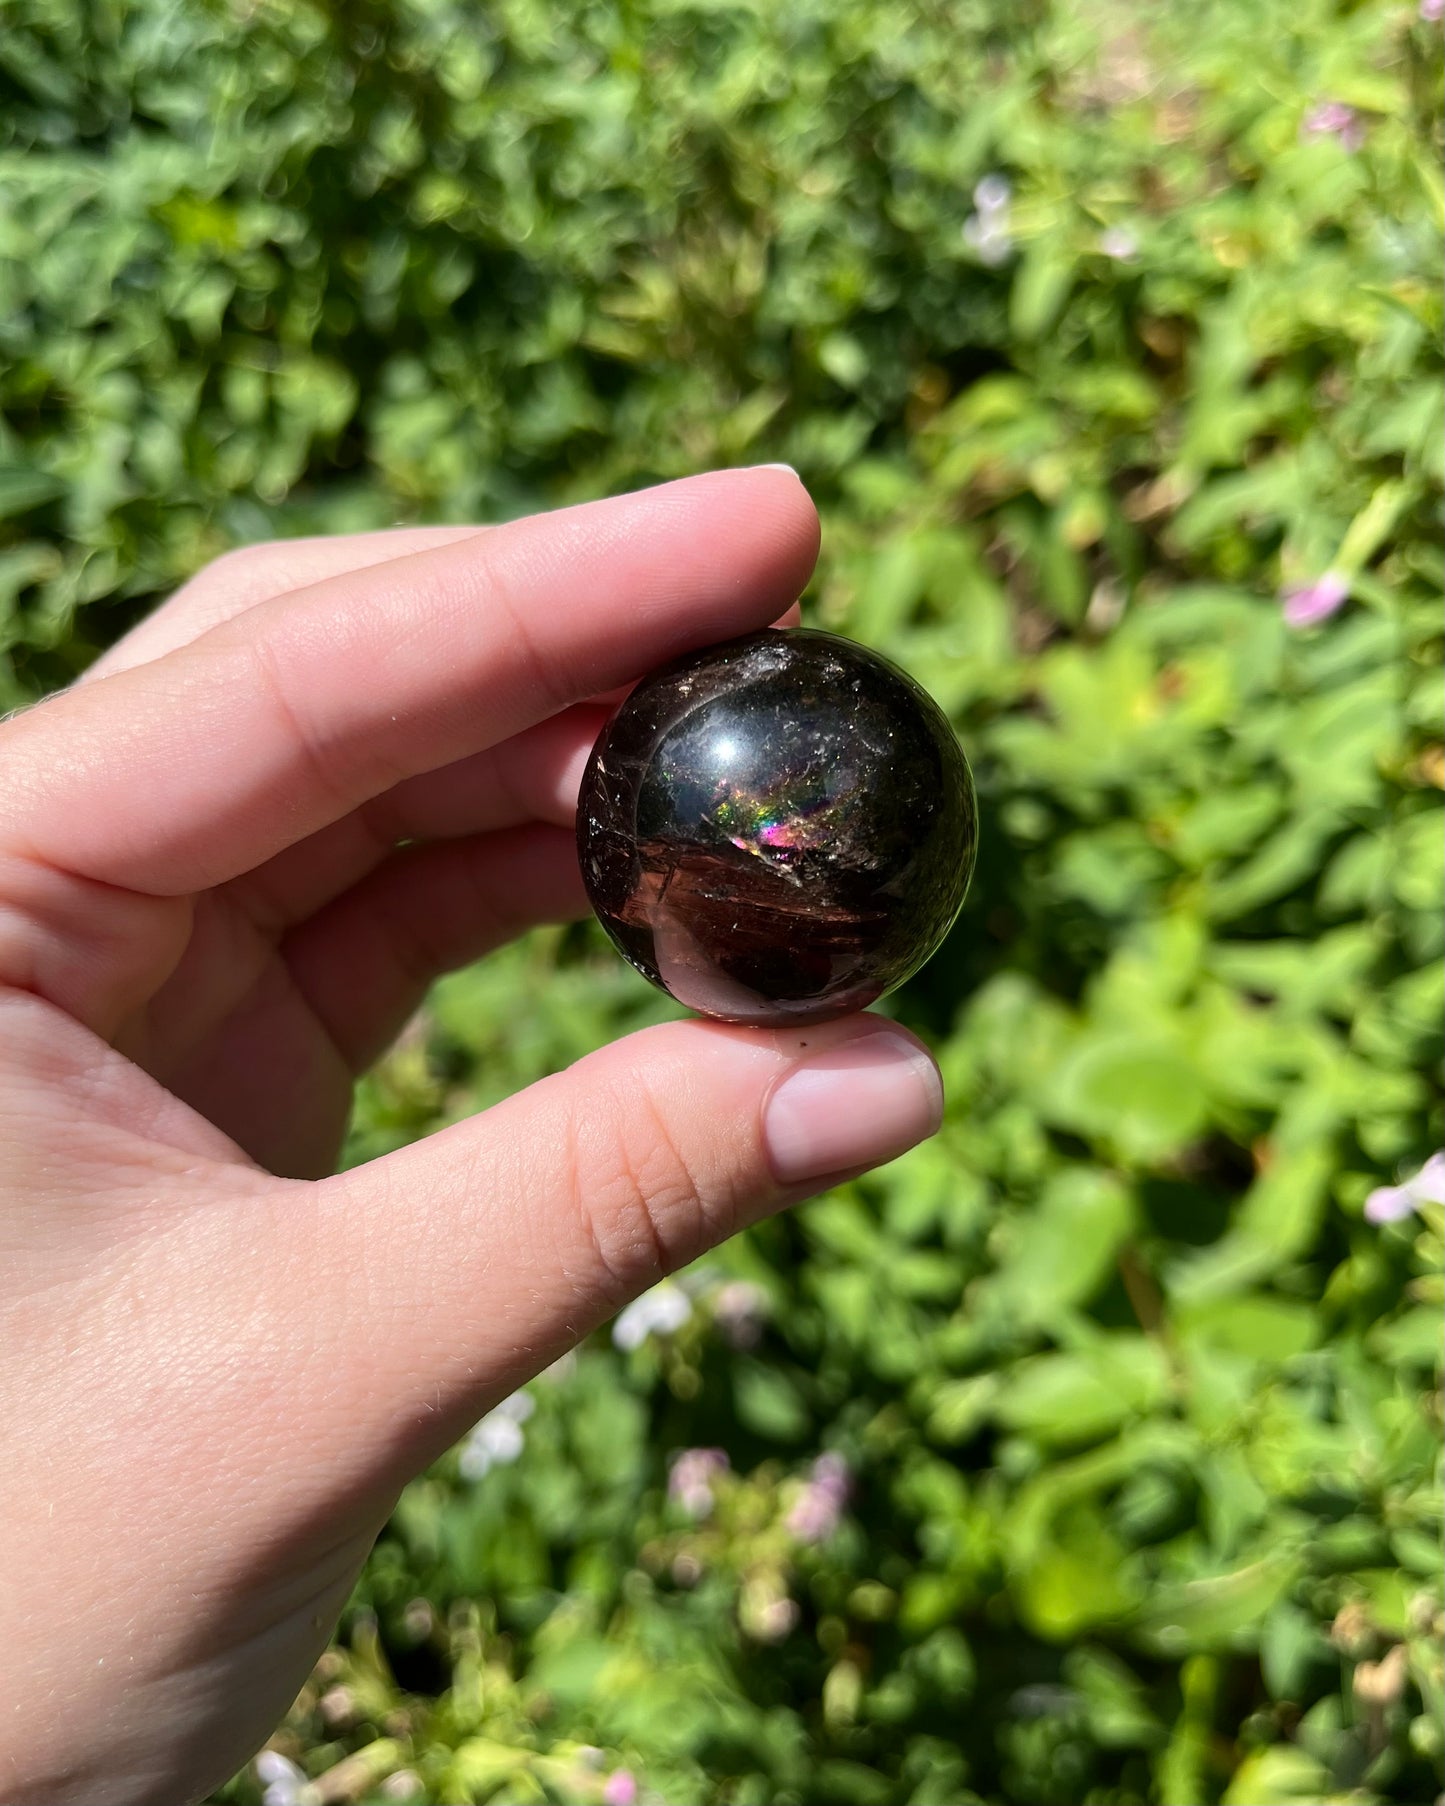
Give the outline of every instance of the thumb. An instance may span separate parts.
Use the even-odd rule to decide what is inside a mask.
[[[515,1387],[647,1287],[753,1221],[904,1151],[938,1128],[943,1094],[936,1066],[920,1042],[886,1019],[865,1015],[810,1028],[770,1031],[685,1021],[645,1030],[600,1051],[476,1117],[313,1188],[323,1243],[365,1251],[366,1283],[332,1290],[328,1316],[365,1400],[368,1421],[387,1423],[401,1466],[409,1469],[445,1447],[486,1405]],[[370,1324],[345,1321],[349,1298],[366,1307]],[[378,1306],[389,1333],[376,1334]]]

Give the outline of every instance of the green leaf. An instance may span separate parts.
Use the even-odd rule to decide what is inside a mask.
[[[1445,1360],[1445,1332],[1438,1309],[1422,1306],[1407,1311],[1389,1323],[1375,1326],[1370,1333],[1369,1342],[1372,1352],[1389,1367],[1437,1371]]]
[[[740,1421],[749,1429],[771,1441],[794,1443],[806,1436],[810,1423],[810,1414],[797,1383],[784,1372],[754,1360],[739,1360],[733,1374],[734,1401]]]
[[[1048,1113],[1062,1125],[1098,1139],[1104,1147],[1125,1161],[1150,1164],[1181,1148],[1200,1132],[1208,1116],[1208,1099],[1198,1070],[1170,1039],[1135,1033],[1101,1033],[1084,1038],[1059,1064],[1047,1094]]]
[[[1221,1806],[1326,1806],[1344,1797],[1331,1789],[1329,1771],[1304,1751],[1291,1745],[1273,1745],[1246,1756],[1222,1797]]]
[[[1173,1320],[1177,1334],[1185,1341],[1196,1341],[1275,1366],[1315,1346],[1322,1335],[1318,1312],[1309,1305],[1285,1299],[1250,1294],[1245,1296],[1216,1298],[1186,1305],[1175,1313]]]
[[[1333,1161],[1332,1150],[1321,1146],[1306,1146],[1290,1153],[1282,1153],[1248,1191],[1227,1234],[1211,1248],[1180,1259],[1169,1275],[1169,1291],[1182,1303],[1194,1304],[1237,1294],[1302,1252],[1312,1242],[1325,1206]]]
[[[1073,283],[1075,270],[1073,259],[1047,237],[1031,245],[1020,262],[1011,290],[1010,305],[1010,323],[1015,335],[1026,341],[1037,340],[1053,325]]]
[[[1142,1336],[1115,1333],[1078,1352],[1037,1355],[1017,1363],[993,1407],[996,1418],[1008,1428],[1025,1432],[1055,1447],[1093,1441],[1115,1430],[1132,1416],[1146,1414],[1167,1396],[1170,1375],[1164,1357],[1154,1344]]]
[[[1123,1551],[1096,1514],[1083,1510],[1071,1513],[1058,1538],[1017,1576],[1018,1605],[1025,1622],[1040,1636],[1049,1641],[1070,1643],[1087,1630],[1110,1624],[1130,1615],[1138,1605],[1141,1589],[1124,1562]]]
[[[1136,1619],[1137,1636],[1149,1647],[1164,1655],[1177,1655],[1186,1650],[1221,1650],[1257,1647],[1262,1622],[1298,1573],[1298,1560],[1283,1554],[1260,1560],[1237,1570],[1156,1589]]]
[[[18,515],[56,499],[65,493],[67,485],[59,476],[35,467],[6,467],[0,464],[0,518]]]
[[[1024,1216],[1001,1223],[995,1236],[999,1272],[974,1286],[972,1310],[995,1313],[1018,1327],[1048,1329],[1065,1310],[1086,1301],[1112,1273],[1115,1259],[1134,1223],[1134,1207],[1128,1191],[1110,1175],[1084,1168],[1069,1168],[1050,1179],[1034,1209]]]
[[[1336,1657],[1332,1646],[1312,1617],[1286,1600],[1281,1600],[1269,1612],[1262,1627],[1260,1639],[1261,1670],[1271,1695],[1276,1701],[1296,1701],[1303,1697],[1311,1670],[1317,1664],[1330,1662]]]

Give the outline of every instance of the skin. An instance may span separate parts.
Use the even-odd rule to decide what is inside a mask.
[[[400,1488],[484,1412],[649,1285],[749,1222],[825,1187],[838,1173],[780,1184],[762,1129],[768,1099],[802,1054],[799,1035],[680,1022],[632,1036],[492,1109],[366,1167],[332,1176],[355,1077],[385,1049],[438,975],[531,926],[584,911],[570,824],[580,771],[611,692],[680,651],[785,619],[817,556],[817,517],[791,473],[762,469],[711,475],[490,530],[431,529],[256,547],[213,564],[69,690],[0,726],[0,1473],[0,1648],[0,1797],[33,1806],[195,1800],[236,1770],[270,1733],[309,1671]],[[936,1124],[898,1109],[864,1128],[869,1163],[901,1150]],[[811,1050],[847,1067],[868,1017],[801,1031]]]

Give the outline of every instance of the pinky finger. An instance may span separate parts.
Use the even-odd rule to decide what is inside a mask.
[[[404,848],[286,937],[281,948],[295,982],[353,1072],[361,1072],[384,1051],[421,1002],[431,982],[535,925],[577,919],[588,911],[571,830],[536,824]]]

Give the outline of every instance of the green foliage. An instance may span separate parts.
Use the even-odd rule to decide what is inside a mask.
[[[821,501],[826,537],[810,618],[888,649],[953,712],[978,773],[984,834],[974,895],[950,944],[893,1003],[940,1050],[951,1106],[939,1141],[709,1260],[684,1327],[624,1354],[602,1336],[538,1383],[521,1459],[471,1480],[452,1456],[406,1492],[332,1649],[277,1743],[321,1779],[316,1798],[469,1800],[595,1802],[617,1766],[664,1802],[1231,1806],[1431,1799],[1440,1786],[1439,1503],[1441,1212],[1371,1227],[1363,1199],[1439,1147],[1442,977],[1439,31],[1402,0],[1204,0],[1185,8],[1004,0],[639,0],[194,4],[6,0],[0,34],[0,708],[64,679],[202,560],[238,540],[417,520],[491,519],[718,464],[790,459]],[[426,1025],[363,1088],[351,1158],[398,1145],[665,1011],[588,931],[543,934],[441,987]],[[835,1533],[811,1544],[789,1529],[820,1448],[845,1457],[855,1482]],[[696,1445],[728,1451],[705,1517],[666,1497],[668,1457]],[[1277,594],[1331,568],[1352,599],[1318,627],[1288,627]],[[985,175],[1008,177],[1001,241],[963,230]],[[1354,108],[1349,131],[1315,129],[1323,102]]]

